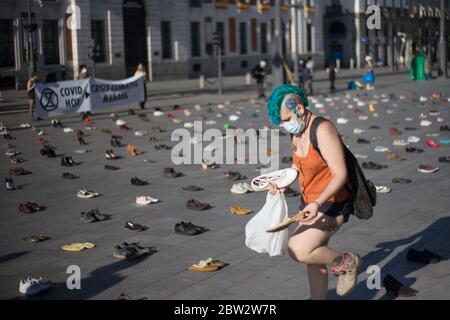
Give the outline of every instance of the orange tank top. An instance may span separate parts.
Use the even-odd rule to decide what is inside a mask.
[[[331,171],[326,163],[319,153],[315,149],[310,142],[306,157],[300,157],[293,151],[293,162],[299,170],[299,185],[304,201],[308,204],[316,200],[328,185],[332,179],[332,175]],[[331,202],[341,202],[347,199],[349,195],[345,187],[344,187],[328,200]]]

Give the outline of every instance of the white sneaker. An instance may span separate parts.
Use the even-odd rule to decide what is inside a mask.
[[[281,170],[268,174],[262,175],[252,180],[251,185],[252,189],[256,192],[268,190],[270,187],[270,183],[275,183],[278,188],[283,188],[287,187],[293,183],[297,179],[298,175],[298,171],[291,168]]]
[[[142,205],[146,205],[159,202],[161,200],[157,199],[147,196],[139,196],[137,197],[136,198],[136,204]]]
[[[238,120],[240,118],[236,115],[230,115],[229,117],[229,121],[232,121],[233,122]]]
[[[358,128],[354,128],[353,133],[354,134],[361,134],[366,132],[366,130]]]
[[[19,292],[28,296],[32,296],[47,290],[51,287],[51,283],[49,282],[41,282],[42,278],[38,279],[35,279],[29,276],[26,280],[21,279],[19,285]]]
[[[22,128],[30,128],[31,126],[31,125],[27,123],[23,123],[19,126]]]
[[[420,97],[420,102],[427,102],[428,100],[428,98],[423,96]]]
[[[423,120],[420,122],[420,126],[424,127],[428,127],[432,125],[432,122],[428,120]]]
[[[116,125],[119,126],[125,125],[126,123],[124,120],[120,119],[119,118],[116,122]]]
[[[136,136],[144,136],[148,134],[148,132],[144,130],[141,130],[137,131],[133,134]]]
[[[157,117],[162,116],[163,116],[164,113],[161,111],[154,111],[153,115]]]
[[[66,127],[66,128],[63,129],[63,132],[66,133],[72,133],[74,130],[71,128]]]
[[[345,118],[338,118],[337,121],[338,124],[344,124],[348,123],[349,120]]]
[[[410,136],[407,138],[407,142],[410,143],[416,143],[420,141],[421,139],[418,137],[414,136]]]
[[[384,193],[382,194],[390,193],[392,191],[389,187],[383,186],[376,186],[376,192],[379,193]]]
[[[173,121],[175,124],[180,124],[184,121],[183,120],[176,118],[174,118]]]
[[[402,139],[400,140],[394,140],[393,145],[396,146],[408,146],[409,144],[410,143]]]
[[[389,151],[389,148],[382,146],[375,146],[374,149],[375,152],[385,152]]]
[[[252,191],[252,189],[250,185],[246,183],[236,183],[238,184],[233,184],[233,185],[230,191],[235,194],[244,194]]]

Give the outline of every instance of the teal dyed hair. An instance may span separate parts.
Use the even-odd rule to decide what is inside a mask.
[[[301,98],[303,106],[306,107],[309,105],[307,97],[303,90],[296,86],[283,84],[275,89],[269,99],[267,107],[268,107],[268,112],[269,120],[276,125],[280,125],[281,121],[280,113],[281,105],[285,96],[289,94],[293,94],[297,95]]]

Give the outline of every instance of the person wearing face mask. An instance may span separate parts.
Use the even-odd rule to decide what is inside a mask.
[[[322,121],[317,128],[318,151],[314,148],[310,140],[311,125],[317,117],[308,108],[308,100],[303,90],[296,86],[283,85],[275,89],[268,103],[268,112],[271,122],[282,127],[286,131],[292,135],[291,143],[293,163],[291,167],[299,172],[300,200],[300,211],[305,213],[304,218],[299,220],[299,224],[289,241],[288,252],[295,261],[307,264],[311,296],[313,300],[327,299],[328,283],[327,265],[333,275],[338,276],[337,295],[344,296],[349,294],[356,285],[358,269],[361,263],[361,258],[356,254],[347,251],[339,252],[327,246],[330,238],[335,234],[342,224],[346,223],[353,209],[353,201],[348,182],[348,177],[343,146],[339,133],[333,123],[329,121]],[[274,184],[269,191],[272,195],[279,191]]]

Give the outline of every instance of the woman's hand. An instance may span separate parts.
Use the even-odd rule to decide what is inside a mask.
[[[317,217],[319,210],[319,205],[315,202],[313,202],[309,204],[302,210],[305,213],[304,218],[300,219],[299,220],[300,223],[307,223],[311,221]]]
[[[283,194],[286,189],[284,188],[278,189],[278,188],[275,183],[270,183],[270,186],[268,192],[273,195],[276,195],[278,191],[282,192]]]

